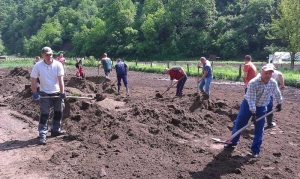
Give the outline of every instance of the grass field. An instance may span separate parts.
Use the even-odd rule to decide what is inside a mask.
[[[130,66],[130,70],[147,72],[152,73],[162,73],[166,67],[181,66],[186,72],[190,76],[197,76],[198,74],[197,61],[182,61],[162,62],[155,61],[151,62],[125,62]],[[236,81],[242,81],[241,75],[243,74],[242,69],[243,62],[239,61],[240,62],[234,61],[213,61],[212,65],[213,67],[213,71],[214,79],[220,79]],[[288,86],[300,87],[300,62],[295,62],[295,70],[289,69],[290,64],[287,62],[280,64],[276,65],[279,71],[283,73],[285,80],[285,84]],[[6,58],[6,61],[0,61],[0,67],[3,68],[26,67],[33,67],[34,58]],[[96,67],[98,63],[96,59],[92,58],[87,58],[89,59],[84,60],[83,65],[90,67]],[[67,66],[75,66],[75,58],[66,58],[69,59],[66,63]],[[264,63],[262,62],[254,62],[258,69],[259,70]],[[202,73],[201,68],[199,73]]]

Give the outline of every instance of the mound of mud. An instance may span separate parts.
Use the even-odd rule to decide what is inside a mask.
[[[0,95],[1,93],[3,97],[7,97],[15,95],[19,93],[25,88],[26,84],[29,84],[30,86],[30,79],[29,81],[30,75],[31,74],[27,71],[29,70],[25,70],[22,68],[15,68],[9,72],[5,77],[0,78]]]
[[[6,77],[12,77],[21,76],[27,79],[30,79],[30,74],[28,70],[24,69],[22,67],[20,68],[15,68],[12,70],[10,72]]]
[[[111,80],[105,77],[101,76],[94,76],[90,77],[87,77],[86,80],[84,80],[80,78],[75,77],[71,77],[69,81],[66,83],[66,87],[70,87],[75,88],[87,94],[94,93],[103,93],[103,92],[111,94],[115,92],[115,88],[113,88],[111,84]]]
[[[202,136],[211,135],[220,136],[228,130],[227,126],[232,124],[231,118],[235,113],[234,108],[230,108],[224,101],[204,100],[198,100],[194,93],[181,98],[145,98],[136,98],[126,97],[105,92],[108,90],[112,90],[111,81],[101,78],[97,81],[94,77],[95,82],[88,80],[84,80],[74,77],[66,78],[66,88],[68,93],[78,93],[94,95],[96,100],[85,100],[65,99],[64,119],[62,127],[67,131],[67,135],[62,138],[69,142],[75,141],[80,143],[80,148],[70,148],[56,153],[51,157],[50,162],[62,165],[68,162],[72,158],[78,160],[78,166],[81,171],[92,171],[88,174],[84,172],[78,174],[77,178],[84,178],[87,176],[99,176],[96,170],[89,170],[95,166],[99,166],[103,165],[99,158],[106,157],[113,161],[118,161],[120,164],[126,161],[127,164],[136,166],[136,160],[131,160],[139,152],[140,161],[153,161],[151,165],[155,165],[160,160],[156,157],[155,150],[165,149],[171,153],[185,149],[185,155],[195,155],[197,152],[191,148],[184,147],[198,145],[195,141],[204,140]],[[10,100],[10,104],[11,108],[37,121],[39,118],[39,107],[38,102],[33,100],[28,84],[26,88],[23,86],[21,91]],[[131,153],[134,147],[136,151]],[[178,153],[173,155],[182,155]]]

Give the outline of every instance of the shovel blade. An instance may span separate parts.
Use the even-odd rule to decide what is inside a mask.
[[[213,138],[211,139],[215,141],[215,142],[227,144],[231,144],[231,141],[230,141],[226,139]]]

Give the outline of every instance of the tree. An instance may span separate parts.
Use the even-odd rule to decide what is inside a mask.
[[[277,16],[273,16],[272,21],[272,26],[273,38],[275,38],[279,39],[285,43],[287,44],[287,50],[293,53],[291,60],[291,69],[294,69],[294,57],[296,52],[299,51],[300,47],[300,1],[298,0],[282,0],[279,4],[277,11]]]

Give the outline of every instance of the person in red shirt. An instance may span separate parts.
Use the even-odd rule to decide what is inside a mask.
[[[174,67],[170,69],[167,68],[163,71],[170,76],[170,83],[167,90],[169,90],[172,85],[174,79],[179,80],[177,84],[177,88],[175,97],[176,96],[179,97],[183,96],[183,93],[182,93],[184,85],[187,79],[187,76],[183,69],[184,68],[178,67]]]
[[[244,77],[245,91],[245,95],[247,91],[247,88],[249,81],[255,77],[257,73],[257,70],[255,66],[252,62],[252,59],[250,55],[246,55],[244,59],[245,62],[243,70],[244,71],[244,75],[243,79]]]
[[[60,62],[61,62],[64,68],[65,74],[66,76],[67,74],[66,69],[64,63],[65,65],[66,60],[63,56],[63,53],[59,53],[61,54],[55,59]]]

